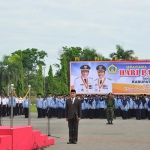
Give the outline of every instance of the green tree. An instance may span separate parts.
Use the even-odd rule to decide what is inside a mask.
[[[81,53],[80,60],[83,61],[93,61],[95,57],[97,57],[101,60],[103,58],[102,54],[96,53],[98,52],[94,49],[90,49],[89,47],[87,47],[83,49]]]
[[[45,65],[44,60],[45,57],[48,56],[46,52],[42,50],[43,51],[39,51],[39,50],[35,48],[29,49],[29,48],[25,50],[18,50],[12,53],[13,54],[15,54],[20,55],[20,51],[22,51],[22,60],[23,68],[30,71],[34,71],[38,65]]]
[[[12,61],[17,62],[18,66],[18,76],[16,86],[16,94],[19,95],[23,95],[24,93],[24,79],[23,81],[24,77],[24,73],[22,61],[22,53],[20,50],[20,55],[12,55],[11,57]]]
[[[5,89],[3,88],[7,89],[8,86],[13,83],[15,86],[19,77],[19,73],[17,72],[19,72],[20,62],[20,56],[16,55],[12,56],[8,56],[4,55],[2,61],[0,63],[0,92],[2,92],[2,88]],[[6,95],[6,90],[5,93]]]
[[[37,72],[36,83],[36,89],[37,95],[39,93],[43,95],[44,94],[43,91],[43,80],[42,69],[42,65],[39,65],[39,68]]]
[[[52,67],[50,64],[47,80],[47,88],[48,92],[51,92],[49,93],[54,94],[54,80]]]
[[[114,52],[109,55],[109,57],[113,60],[114,60],[116,56],[118,59],[119,60],[134,60],[133,53],[134,55],[134,50],[124,50],[123,47],[119,46],[121,45],[116,45],[117,52],[116,53]]]
[[[62,94],[68,94],[69,90],[68,92],[68,79],[67,75],[68,69],[68,64],[65,56],[61,58],[61,67],[62,65],[61,72],[61,88]]]

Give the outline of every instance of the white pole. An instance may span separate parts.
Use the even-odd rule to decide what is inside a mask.
[[[10,124],[10,128],[13,128],[13,94],[14,84],[11,84],[11,117]]]
[[[31,104],[30,97],[30,93],[31,85],[28,85],[29,92],[28,103],[28,126],[32,125],[31,124],[31,114],[30,110]]]

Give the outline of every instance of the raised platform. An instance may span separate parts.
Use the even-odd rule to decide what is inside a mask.
[[[8,126],[0,126],[0,150],[34,150],[34,149],[46,147],[54,144],[54,138],[50,138],[45,134],[41,134],[41,131],[39,130],[33,130],[33,127],[31,126],[16,126],[12,128],[11,128]]]

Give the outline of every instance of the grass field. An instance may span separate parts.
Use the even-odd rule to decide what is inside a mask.
[[[35,105],[31,105],[31,112],[37,112],[37,109]]]

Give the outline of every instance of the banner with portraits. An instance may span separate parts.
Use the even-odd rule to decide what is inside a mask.
[[[150,92],[150,61],[143,61],[82,61],[70,62],[70,89],[75,89],[77,94],[107,94],[110,92],[112,92],[116,94],[149,94]]]

